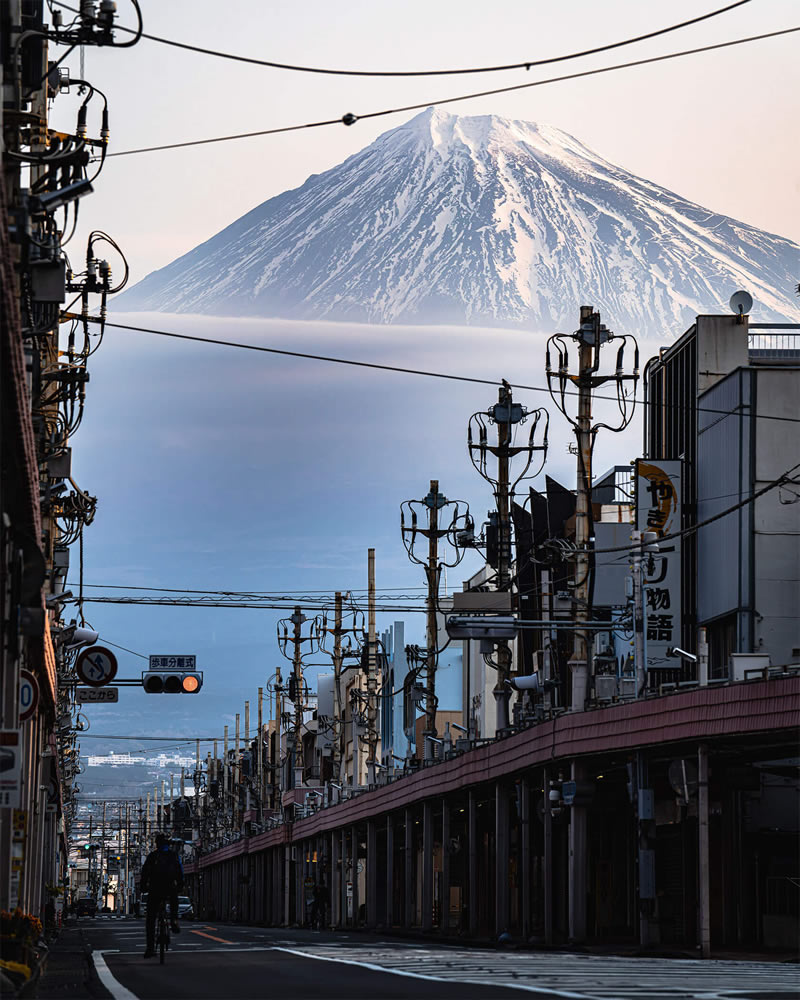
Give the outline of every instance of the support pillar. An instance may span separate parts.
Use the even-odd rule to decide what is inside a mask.
[[[510,851],[509,828],[509,803],[507,791],[501,782],[497,782],[495,788],[495,935],[498,937],[509,930],[509,855]]]
[[[710,919],[709,834],[708,755],[708,748],[704,743],[698,746],[698,894],[699,938],[701,957],[705,959],[710,958],[711,948]]]
[[[371,819],[367,821],[367,839],[365,864],[366,868],[366,927],[373,930],[377,924],[377,841],[375,820]]]
[[[520,876],[518,890],[522,933],[523,941],[527,942],[531,936],[530,901],[531,873],[530,799],[530,780],[522,777],[520,788],[520,826],[519,831],[520,853]]]
[[[432,930],[433,916],[433,881],[434,877],[433,860],[433,802],[428,800],[423,803],[423,862],[422,895],[422,931],[428,931]]]
[[[447,798],[442,798],[442,871],[439,928],[445,933],[449,933],[450,926],[450,810]]]
[[[551,947],[553,943],[553,834],[551,804],[549,796],[550,788],[550,770],[544,766],[543,771],[542,786],[544,790],[544,820],[543,843],[543,886],[544,898],[543,902],[545,937],[545,944]]]
[[[351,856],[352,866],[351,870],[352,888],[353,922],[353,927],[358,927],[359,923],[359,911],[360,901],[358,864],[359,866],[359,837],[358,828],[355,823],[351,828]]]
[[[582,805],[573,805],[570,809],[569,838],[569,937],[571,944],[582,943],[586,940],[587,913],[587,838],[588,816],[587,808]],[[578,761],[573,761],[571,767],[571,779],[579,783],[585,780],[585,765]]]
[[[410,809],[406,808],[404,814],[404,872],[405,892],[403,922],[405,928],[412,928],[414,920],[414,865],[413,842],[413,816]]]
[[[341,856],[340,883],[340,926],[344,928],[348,926],[348,901],[347,884],[349,880],[347,862],[348,862],[347,839],[347,834],[346,830],[342,830],[340,834]]]
[[[468,849],[467,906],[468,906],[467,925],[470,936],[476,936],[478,925],[478,913],[477,900],[478,896],[477,855],[477,803],[474,790],[470,789],[468,793],[467,833]]]
[[[386,902],[385,925],[390,931],[394,925],[394,824],[392,815],[388,813],[386,821],[387,825],[386,830]]]
[[[330,923],[332,928],[341,927],[342,876],[340,842],[340,838],[335,830],[330,835],[331,870],[330,893],[331,906]]]

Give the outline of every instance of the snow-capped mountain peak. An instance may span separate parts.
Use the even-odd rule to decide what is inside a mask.
[[[800,251],[796,244],[698,206],[599,157],[577,139],[554,127],[493,116],[460,116],[430,107],[323,174],[311,176],[301,187],[270,199],[194,250],[144,280],[119,299],[124,308],[219,314],[360,320],[374,322],[435,322],[522,325],[545,331],[574,324],[579,304],[594,304],[614,330],[663,337],[680,333],[696,314],[726,310],[730,293],[744,287],[753,295],[760,320],[800,321],[800,309],[792,297]]]

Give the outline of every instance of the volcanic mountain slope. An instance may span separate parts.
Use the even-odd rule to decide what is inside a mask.
[[[575,138],[553,127],[489,116],[461,117],[430,108],[325,173],[309,177],[302,186],[268,200],[189,253],[145,278],[117,301],[126,310],[362,321],[526,326],[542,331],[575,326],[579,304],[598,307],[611,330],[662,337],[682,332],[697,313],[726,311],[729,295],[742,287],[755,299],[754,319],[800,322],[800,307],[794,299],[800,249],[796,243],[705,209],[600,158]]]

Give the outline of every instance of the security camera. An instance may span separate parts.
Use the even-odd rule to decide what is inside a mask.
[[[67,601],[73,598],[73,592],[68,590],[60,593],[61,594],[48,595],[46,598],[46,604],[48,608],[50,608]]]
[[[517,690],[538,692],[539,691],[551,689],[555,686],[554,682],[550,680],[542,680],[537,672],[529,675],[519,676],[506,681],[513,689]]]
[[[679,657],[690,661],[691,662],[697,662],[697,656],[678,647],[667,648],[666,655],[677,658]]]
[[[71,638],[66,641],[66,649],[74,649],[81,646],[90,646],[95,644],[99,637],[99,633],[89,628],[81,627],[76,627]]]
[[[65,186],[53,192],[42,194],[31,199],[31,207],[38,212],[51,213],[71,202],[93,192],[93,187],[90,181],[86,179],[82,179],[71,184]]]

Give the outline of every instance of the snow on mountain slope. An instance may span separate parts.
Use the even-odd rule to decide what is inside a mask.
[[[792,294],[798,280],[799,245],[705,209],[600,158],[573,137],[553,127],[492,116],[463,117],[430,108],[331,169],[257,207],[205,243],[145,279],[115,301],[118,307],[133,310],[388,322],[524,325],[543,331],[574,326],[581,303],[598,307],[612,330],[662,337],[681,333],[697,313],[727,311],[727,299],[737,288],[746,288],[755,298],[754,319],[800,322],[800,306]]]

